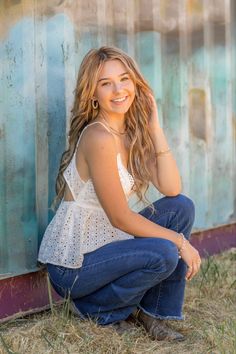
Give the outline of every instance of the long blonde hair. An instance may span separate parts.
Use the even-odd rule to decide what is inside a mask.
[[[70,125],[69,134],[68,148],[62,155],[59,170],[56,181],[56,197],[53,203],[53,209],[63,197],[66,185],[63,174],[74,154],[77,142],[83,129],[96,118],[99,113],[99,109],[94,110],[92,106],[92,98],[95,91],[99,73],[103,65],[106,61],[115,59],[119,60],[123,63],[135,85],[135,96],[134,101],[125,115],[125,125],[129,149],[128,168],[131,172],[135,182],[134,189],[140,201],[150,204],[145,195],[148,188],[151,176],[147,166],[147,162],[153,154],[154,150],[153,145],[147,127],[151,112],[151,103],[150,94],[152,91],[148,84],[141,74],[135,61],[128,55],[120,49],[113,47],[104,46],[99,49],[92,49],[87,53],[82,62],[79,70],[75,93],[74,103]]]

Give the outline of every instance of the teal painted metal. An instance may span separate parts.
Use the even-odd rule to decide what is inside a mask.
[[[5,0],[0,3],[0,21],[3,25],[0,30],[0,55],[1,59],[0,74],[0,180],[0,275],[7,276],[25,273],[37,269],[36,260],[38,245],[46,226],[53,215],[49,208],[54,195],[54,184],[60,157],[66,143],[66,135],[78,67],[85,53],[91,48],[106,44],[119,46],[135,57],[154,91],[158,103],[160,119],[178,163],[183,181],[183,192],[193,198],[196,204],[196,218],[195,229],[205,229],[236,221],[235,183],[236,93],[236,34],[235,30],[236,6],[233,0],[217,1],[187,0],[183,1],[157,0],[142,0],[91,0],[85,1]],[[148,195],[151,201],[160,196],[151,186]]]

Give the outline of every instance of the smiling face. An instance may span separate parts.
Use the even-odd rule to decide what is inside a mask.
[[[101,113],[107,114],[111,117],[115,117],[122,116],[127,112],[131,105],[134,99],[135,95],[135,87],[133,82],[124,65],[120,60],[114,59],[105,62],[103,66],[99,75],[97,84],[94,96],[98,101]]]

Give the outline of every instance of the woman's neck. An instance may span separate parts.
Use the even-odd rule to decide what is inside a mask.
[[[110,115],[106,114],[98,114],[100,115],[96,118],[106,123],[109,127],[118,133],[119,133],[122,135],[125,131],[125,118],[123,114],[123,116],[119,115],[120,116],[115,116],[111,117]]]

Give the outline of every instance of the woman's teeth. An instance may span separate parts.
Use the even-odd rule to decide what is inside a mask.
[[[126,100],[127,96],[124,97],[112,100],[114,102],[122,102]]]

